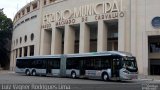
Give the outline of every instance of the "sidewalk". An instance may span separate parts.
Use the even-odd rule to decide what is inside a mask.
[[[0,74],[12,73],[16,73],[13,71],[0,69]]]
[[[156,80],[160,81],[160,74],[159,76],[157,75],[140,75],[139,74],[138,79],[143,80]]]

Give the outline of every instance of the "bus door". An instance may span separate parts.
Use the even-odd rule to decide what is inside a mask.
[[[80,60],[80,75],[83,76],[85,75],[85,60]]]
[[[112,65],[111,66],[112,68],[111,69],[113,79],[115,77],[119,77],[119,67],[120,63],[119,59],[116,59],[116,58],[112,60]]]
[[[52,67],[53,61],[48,59],[46,63],[47,63],[46,66],[47,66],[46,70],[46,74],[51,74],[52,72]]]

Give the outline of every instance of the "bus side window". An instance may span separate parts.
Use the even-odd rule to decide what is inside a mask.
[[[66,65],[66,69],[71,69],[71,64],[67,58]]]
[[[22,66],[21,59],[20,61],[18,58],[16,63],[18,68],[22,68]]]
[[[101,61],[103,62],[101,62],[102,66],[102,69],[106,69],[110,68],[109,61],[109,59],[105,58],[104,57]]]
[[[77,60],[74,58],[68,58],[67,61],[67,69],[78,69],[79,67],[79,60]]]
[[[34,60],[33,65],[32,64],[33,68],[38,68],[37,64],[37,60]]]
[[[42,62],[42,68],[46,68],[46,61],[44,59]]]
[[[99,57],[95,58],[95,62],[94,60],[95,64],[94,62],[95,66],[96,71],[97,70],[102,69],[102,66],[101,59],[102,58]]]
[[[93,63],[94,63],[92,59],[93,58],[86,58],[86,69],[88,70],[92,70],[93,68]]]
[[[59,69],[60,67],[60,60],[59,59],[55,59],[54,61],[53,59],[52,65],[54,69]]]

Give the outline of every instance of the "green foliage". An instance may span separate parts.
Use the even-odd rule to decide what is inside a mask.
[[[9,66],[10,56],[9,58],[10,54],[10,44],[12,35],[12,31],[13,27],[12,20],[6,17],[6,16],[3,12],[1,8],[0,15],[0,66],[4,68],[8,67]]]
[[[0,30],[12,30],[13,25],[12,24],[12,20],[11,19],[6,17],[6,15],[2,12],[0,12]]]

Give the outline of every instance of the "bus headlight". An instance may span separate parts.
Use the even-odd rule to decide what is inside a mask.
[[[128,70],[124,70],[123,72],[129,74],[129,71]]]

